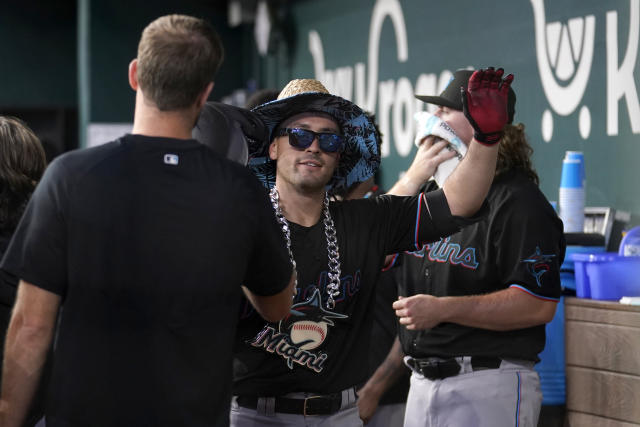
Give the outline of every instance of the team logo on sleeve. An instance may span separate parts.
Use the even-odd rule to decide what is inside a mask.
[[[277,331],[273,326],[267,324],[249,344],[255,347],[262,348],[271,353],[277,354],[284,358],[289,368],[293,369],[294,363],[308,368],[318,372],[322,371],[323,365],[327,358],[327,353],[311,351],[321,346],[327,338],[330,326],[334,326],[333,319],[345,319],[349,316],[326,310],[323,306],[320,290],[316,288],[309,298],[292,306],[289,315],[279,322]]]
[[[554,254],[543,254],[537,245],[535,252],[531,255],[520,262],[525,263],[526,267],[529,272],[536,280],[537,285],[541,287],[540,279],[543,274],[550,270],[550,264],[552,260],[555,256]]]

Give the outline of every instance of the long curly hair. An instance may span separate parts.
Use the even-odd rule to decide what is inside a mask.
[[[37,183],[41,177],[46,167],[46,156],[39,139],[27,125],[19,119],[8,116],[0,116],[0,233],[11,233],[15,228]]]
[[[532,164],[531,157],[533,153],[533,149],[530,145],[525,134],[525,126],[521,122],[515,125],[509,124],[505,126],[503,137],[500,142],[496,170],[496,176],[513,169],[519,169],[525,173],[536,185],[539,185],[539,177]]]

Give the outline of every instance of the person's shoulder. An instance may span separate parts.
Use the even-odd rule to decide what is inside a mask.
[[[537,184],[530,179],[525,173],[517,170],[512,170],[500,176],[495,179],[488,196],[491,206],[503,209],[527,211],[531,213],[542,212],[552,213],[553,209],[545,196]]]
[[[206,148],[207,155],[211,160],[215,166],[212,173],[215,174],[215,179],[219,181],[215,184],[217,188],[224,187],[229,196],[237,200],[245,200],[249,203],[260,203],[255,199],[262,199],[267,197],[269,189],[265,187],[250,169],[238,163],[228,159]]]
[[[399,196],[380,195],[375,197],[332,201],[330,207],[332,214],[346,221],[352,221],[358,223],[364,223],[368,221],[375,222],[380,215],[388,211],[393,199]]]
[[[76,149],[64,153],[54,159],[49,166],[59,170],[63,170],[77,173],[89,169],[95,164],[100,162],[118,152],[121,147],[119,139],[108,143],[93,147]]]

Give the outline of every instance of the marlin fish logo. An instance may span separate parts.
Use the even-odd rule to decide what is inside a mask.
[[[320,291],[316,288],[308,299],[292,306],[289,315],[279,322],[279,332],[284,333],[289,332],[292,342],[301,349],[310,350],[318,347],[323,343],[327,336],[329,326],[334,326],[332,319],[345,319],[349,316],[338,313],[329,311],[323,308]]]
[[[550,261],[556,256],[553,254],[543,254],[537,245],[535,252],[527,258],[522,260],[521,262],[525,263],[528,270],[536,280],[538,286],[541,287],[540,278],[544,273],[550,270]]]

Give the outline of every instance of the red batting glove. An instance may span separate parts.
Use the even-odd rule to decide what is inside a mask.
[[[461,86],[461,92],[464,114],[474,128],[474,138],[485,145],[493,145],[499,142],[502,136],[504,126],[508,121],[507,102],[509,89],[514,77],[512,73],[503,78],[504,69],[494,70],[493,66],[489,68],[475,71],[469,79],[467,91]]]

